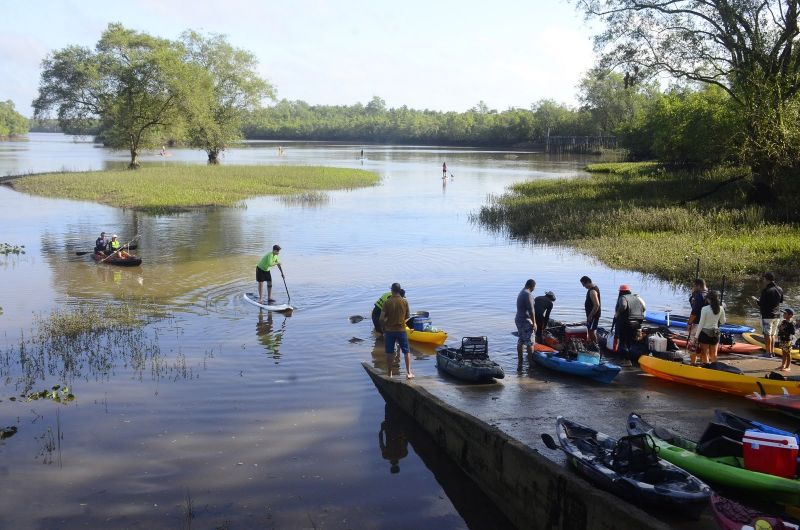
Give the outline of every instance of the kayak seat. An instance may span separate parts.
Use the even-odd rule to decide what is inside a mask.
[[[655,427],[652,432],[660,439],[669,443],[671,443],[676,439],[676,434],[670,430],[666,428],[662,427]]]
[[[484,359],[488,358],[488,340],[486,336],[481,336],[479,337],[463,337],[460,352],[463,359]]]
[[[696,450],[697,454],[711,458],[728,456],[743,457],[743,446],[742,442],[743,432],[731,426],[715,422],[710,422],[697,444]]]
[[[618,440],[614,449],[611,455],[611,459],[608,463],[609,467],[615,471],[621,474],[644,472],[653,467],[659,465],[659,461],[654,440],[649,434],[637,434],[622,437]]]
[[[702,367],[708,369],[721,371],[740,375],[743,374],[742,370],[734,366],[729,365],[721,362],[715,362],[702,365]]]
[[[772,371],[767,374],[765,378],[773,380],[792,381],[800,381],[800,376],[796,375],[785,375],[778,372]]]

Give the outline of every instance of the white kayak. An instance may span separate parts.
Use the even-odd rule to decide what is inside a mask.
[[[291,311],[295,308],[287,304],[276,304],[258,303],[258,295],[254,293],[245,293],[243,296],[246,301],[260,308],[272,311],[282,312],[285,311]]]

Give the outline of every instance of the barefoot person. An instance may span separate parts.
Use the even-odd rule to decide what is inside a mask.
[[[789,371],[791,366],[791,349],[793,345],[793,341],[796,331],[793,319],[794,311],[790,308],[783,309],[783,319],[781,320],[777,330],[777,336],[780,344],[782,355],[782,360],[781,371]]]
[[[762,290],[760,296],[757,301],[762,321],[762,328],[764,337],[765,349],[771,358],[773,355],[775,338],[780,317],[779,307],[783,300],[783,290],[775,284],[775,279],[773,273],[769,272],[765,272],[762,277]]]
[[[530,358],[533,352],[533,335],[536,329],[534,321],[534,313],[532,301],[532,293],[535,288],[536,282],[532,279],[528,279],[525,284],[523,289],[519,292],[516,302],[516,308],[515,323],[518,333],[517,351],[518,357],[518,365],[521,366],[523,362],[523,344]]]
[[[256,268],[256,280],[258,283],[258,303],[263,305],[263,283],[267,282],[268,298],[268,305],[277,301],[272,298],[272,278],[270,269],[276,265],[283,277],[282,267],[279,261],[278,255],[281,249],[278,244],[272,246],[272,251],[263,256]]]
[[[597,343],[596,332],[599,325],[599,321],[601,314],[601,305],[600,290],[587,275],[580,278],[580,282],[587,291],[584,307],[585,309],[588,334],[589,341],[593,343]]]
[[[380,317],[380,322],[384,335],[384,350],[387,356],[388,374],[391,378],[395,352],[395,344],[398,343],[405,357],[406,375],[408,379],[414,378],[411,368],[410,348],[406,331],[406,321],[410,316],[409,306],[406,300],[402,295],[403,291],[399,283],[392,283],[391,288],[391,296],[383,305]]]
[[[698,350],[702,364],[712,363],[717,361],[717,355],[720,339],[720,326],[726,322],[725,310],[721,305],[719,299],[719,293],[716,291],[709,291],[706,296],[707,304],[701,310],[699,319],[694,329],[694,339],[697,344]]]

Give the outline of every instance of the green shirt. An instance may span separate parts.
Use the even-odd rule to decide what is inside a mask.
[[[375,306],[379,309],[382,309],[386,301],[392,296],[392,292],[388,292],[384,294],[375,302]]]
[[[258,264],[259,268],[264,271],[267,271],[274,266],[279,264],[279,260],[278,255],[271,251],[262,258]]]

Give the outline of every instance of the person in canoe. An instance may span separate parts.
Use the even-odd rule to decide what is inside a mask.
[[[529,358],[533,355],[533,339],[536,328],[532,300],[532,293],[535,288],[536,282],[532,279],[528,279],[517,297],[516,304],[515,324],[518,332],[517,352],[518,356],[518,366],[521,367],[523,361],[522,350],[525,345]]]
[[[130,254],[122,249],[122,244],[120,243],[116,234],[113,234],[108,244],[106,249],[106,253],[108,257],[115,255],[120,257],[124,259],[131,258]]]
[[[542,335],[546,328],[549,322],[549,318],[554,305],[556,298],[552,291],[548,291],[543,295],[534,298],[534,311],[536,334],[535,332],[536,342],[541,344],[543,341]]]
[[[779,306],[783,301],[783,290],[775,284],[775,278],[773,273],[769,272],[765,272],[762,277],[762,290],[759,298],[755,299],[759,308],[762,321],[762,329],[764,338],[765,349],[771,358],[774,351],[774,343],[780,316]]]
[[[406,320],[411,316],[407,300],[402,295],[402,289],[399,283],[393,283],[391,287],[392,296],[383,304],[380,318],[380,322],[384,335],[384,351],[387,356],[388,376],[392,377],[392,369],[394,364],[395,346],[397,342],[405,357],[406,375],[407,379],[413,379],[414,375],[411,370],[411,361],[410,350],[406,328]]]
[[[277,302],[272,297],[272,278],[270,270],[272,267],[277,266],[283,278],[284,274],[278,256],[281,250],[280,246],[275,244],[270,252],[264,255],[256,267],[256,280],[258,284],[258,303],[263,305],[263,283],[267,282],[268,305]]]
[[[637,294],[632,294],[630,287],[626,283],[619,286],[619,295],[615,311],[615,318],[618,340],[619,338],[620,349],[628,351],[635,340],[637,332],[641,329],[641,325],[644,319],[644,315],[646,308],[645,301]]]
[[[601,305],[600,290],[587,275],[580,278],[580,282],[587,291],[585,302],[585,307],[588,335],[590,342],[597,343],[596,330],[599,325],[599,321],[601,314]]]
[[[107,249],[108,241],[105,232],[101,232],[99,237],[96,239],[94,251],[95,254],[105,254]]]
[[[706,297],[707,305],[702,308],[700,313],[700,317],[694,329],[694,341],[697,345],[702,364],[712,363],[717,361],[717,355],[720,339],[720,326],[726,322],[725,310],[721,305],[718,291],[709,291]],[[694,363],[696,355],[692,355],[692,365]]]
[[[791,350],[796,330],[793,320],[794,312],[790,307],[783,310],[783,318],[778,326],[777,335],[781,347],[782,357],[782,363],[780,371],[790,371],[791,363]]]

